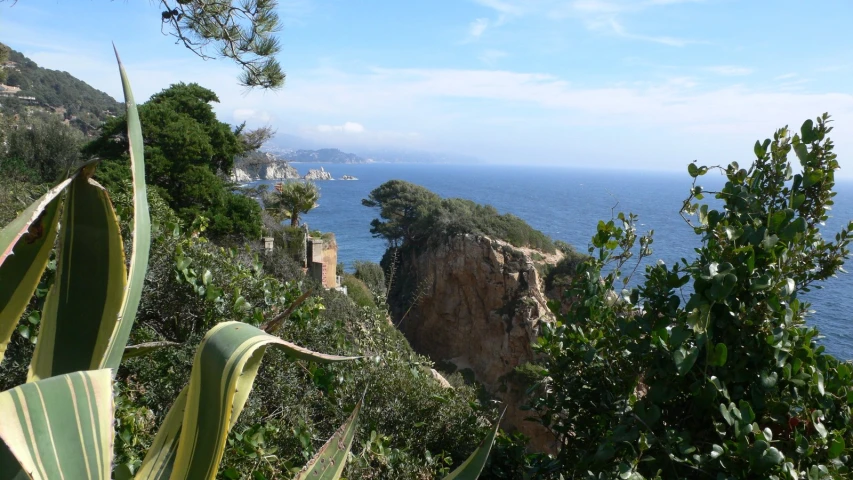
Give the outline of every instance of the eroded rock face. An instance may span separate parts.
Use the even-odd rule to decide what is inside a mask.
[[[239,166],[235,167],[231,176],[231,180],[237,183],[245,183],[258,180],[279,180],[296,179],[300,178],[298,171],[284,160],[277,159],[273,154],[269,153],[260,154],[256,153],[251,156],[251,158],[241,161]]]
[[[503,425],[504,429],[520,431],[531,438],[531,447],[535,450],[553,452],[556,446],[554,439],[540,424],[524,420],[532,414],[519,408],[524,402],[524,387],[515,383],[512,373],[517,366],[533,360],[532,343],[536,338],[540,321],[550,321],[551,315],[546,305],[547,300],[541,291],[539,275],[529,255],[507,244],[482,236],[464,235],[450,238],[445,243],[418,252],[410,251],[398,254],[397,280],[393,283],[389,298],[393,317],[415,350],[428,356],[441,367],[451,367],[473,377],[490,393],[508,406]]]

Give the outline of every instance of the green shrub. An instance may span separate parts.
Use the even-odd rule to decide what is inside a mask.
[[[599,223],[590,248],[591,257],[582,263],[567,295],[578,299],[556,324],[545,324],[537,347],[545,368],[533,401],[545,424],[562,442],[558,462],[565,477],[612,478],[849,478],[853,464],[853,431],[850,427],[853,393],[853,367],[825,353],[816,329],[805,325],[809,305],[798,296],[836,274],[849,254],[851,223],[826,241],[819,231],[833,202],[834,173],[839,166],[829,137],[828,115],[808,122],[794,135],[785,127],[772,138],[755,144],[756,163],[745,169],[735,163],[718,168],[728,180],[719,192],[706,192],[695,182],[712,169],[690,163],[688,171],[695,181],[681,212],[701,241],[696,260],[673,265],[653,264],[645,268],[645,280],[631,292],[617,293],[631,267],[627,262],[635,252],[638,260],[650,255],[651,236],[636,235],[636,216],[619,214],[618,219]],[[793,150],[801,163],[801,173],[795,174],[786,156]],[[700,203],[706,193],[719,201],[712,206]],[[684,286],[693,289],[684,305],[680,294]]]
[[[350,274],[344,274],[342,280],[342,286],[347,287],[347,294],[353,301],[357,305],[364,307],[376,307],[372,293],[368,286],[361,280]]]
[[[560,287],[568,285],[571,281],[572,277],[577,273],[578,266],[588,259],[588,255],[582,254],[578,252],[572,247],[565,243],[560,249],[564,254],[564,257],[555,265],[547,267],[544,277],[546,290],[550,290],[555,287]]]
[[[353,276],[365,283],[372,293],[375,300],[380,303],[384,300],[387,291],[384,271],[380,265],[374,262],[364,261],[355,261],[353,264],[354,271]]]

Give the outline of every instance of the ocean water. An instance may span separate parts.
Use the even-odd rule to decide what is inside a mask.
[[[664,260],[669,266],[683,258],[693,259],[700,239],[678,214],[683,202],[688,195],[692,179],[685,173],[670,173],[625,171],[621,172],[579,168],[532,166],[393,164],[323,165],[336,179],[344,175],[354,175],[358,181],[332,181],[318,182],[321,194],[318,207],[303,217],[310,229],[335,232],[339,248],[338,259],[349,269],[354,260],[379,261],[385,250],[385,241],[371,236],[369,222],[378,216],[377,211],[360,204],[371,190],[390,179],[401,179],[421,185],[444,197],[459,197],[494,206],[499,211],[512,213],[553,238],[565,241],[585,253],[598,221],[610,219],[614,212],[632,212],[639,216],[639,232],[654,230],[653,254],[649,261]],[[824,337],[821,341],[828,351],[842,359],[853,359],[853,275],[841,274],[823,284],[824,288],[805,295],[815,313],[807,320],[818,328]],[[853,217],[853,180],[840,180],[836,186],[836,202],[823,233],[826,238],[833,238],[836,231]],[[712,173],[700,178],[699,184],[707,188],[723,185],[723,177]],[[302,175],[310,168],[319,168],[319,164],[300,163],[294,165]]]

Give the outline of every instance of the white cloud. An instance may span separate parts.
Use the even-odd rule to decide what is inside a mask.
[[[489,25],[489,20],[486,18],[478,18],[472,22],[469,26],[469,37],[474,39],[478,39],[485,32]]]
[[[352,133],[358,134],[359,133],[363,133],[365,130],[364,126],[358,123],[354,122],[346,122],[341,125],[319,125],[315,128],[318,132],[325,133],[337,132]]]
[[[797,76],[797,74],[795,73],[787,73],[774,77],[774,80],[784,80],[793,78]]]
[[[705,67],[704,70],[708,71],[715,74],[723,76],[742,76],[749,75],[753,73],[753,69],[746,67],[737,66],[731,65],[721,65],[717,66],[713,66]]]

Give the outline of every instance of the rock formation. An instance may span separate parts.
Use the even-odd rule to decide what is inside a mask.
[[[411,248],[400,251],[396,256],[395,276],[389,297],[393,318],[416,351],[429,356],[440,369],[458,371],[482,384],[487,392],[507,404],[508,408],[503,424],[504,428],[520,431],[531,438],[531,448],[552,453],[556,447],[555,440],[547,430],[537,423],[524,420],[533,413],[519,409],[525,402],[525,385],[519,385],[513,372],[517,366],[532,361],[534,356],[531,344],[535,341],[540,320],[550,321],[552,317],[546,305],[547,300],[541,290],[540,277],[529,252],[484,236],[460,235],[448,239],[442,244],[415,251]],[[390,250],[385,262],[394,254]]]
[[[296,169],[283,160],[278,159],[275,155],[268,153],[253,152],[253,153],[245,157],[235,161],[235,167],[231,176],[231,180],[237,183],[245,183],[258,180],[277,180],[298,179],[300,176]]]
[[[325,171],[323,167],[319,169],[310,169],[307,173],[303,178],[306,180],[316,181],[317,180],[333,180],[331,173]]]

